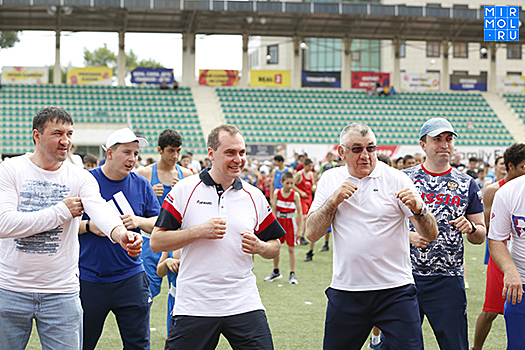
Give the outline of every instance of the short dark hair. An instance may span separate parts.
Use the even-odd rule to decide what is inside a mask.
[[[281,182],[286,180],[289,179],[293,179],[293,175],[292,173],[288,171],[283,174],[281,178]]]
[[[499,156],[495,158],[494,165],[497,165],[498,161],[503,158],[504,160],[504,156]]]
[[[158,145],[163,151],[166,147],[170,146],[175,147],[180,147],[182,144],[183,140],[181,135],[176,131],[172,129],[164,129],[160,134],[158,138]]]
[[[377,159],[390,166],[392,165],[390,157],[383,153],[381,153],[377,155]]]
[[[415,159],[414,158],[412,155],[408,154],[409,155],[405,155],[403,158],[403,164],[406,165],[407,161],[411,159]]]
[[[97,164],[98,162],[98,160],[96,156],[92,154],[88,153],[89,154],[84,155],[83,160],[84,165],[86,163]]]
[[[33,125],[32,130],[37,130],[42,134],[45,128],[45,127],[48,122],[58,121],[62,121],[62,123],[68,123],[73,125],[73,120],[71,116],[64,110],[60,108],[56,107],[47,107],[37,112],[37,113],[33,118]],[[33,140],[34,144],[35,142],[34,138]]]
[[[505,164],[507,171],[509,171],[509,163],[513,164],[515,167],[524,160],[525,160],[525,144],[521,143],[515,143],[506,149],[503,156]]]
[[[191,156],[190,155],[186,153],[187,154],[183,154],[180,159],[181,160],[185,159],[186,158],[190,158],[191,160]]]
[[[235,126],[230,124],[222,124],[218,126],[211,130],[210,134],[208,135],[207,146],[208,147],[214,150],[217,150],[220,145],[219,138],[220,131],[224,131],[229,133],[232,135],[237,134],[241,134],[239,129]]]
[[[273,159],[276,161],[280,162],[284,162],[284,160],[283,156],[279,155],[275,155]]]
[[[476,157],[470,157],[469,160],[469,162],[478,162],[478,158]]]
[[[306,158],[304,162],[304,166],[306,166],[313,163],[313,162],[310,158]]]

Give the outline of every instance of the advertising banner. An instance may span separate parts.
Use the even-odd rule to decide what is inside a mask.
[[[302,87],[324,87],[324,88],[328,87],[341,88],[341,72],[322,72],[302,71]]]
[[[286,144],[286,156],[287,162],[291,163],[294,159],[294,154],[301,153],[307,153],[309,158],[313,160],[315,164],[325,159],[327,153],[330,152],[337,154],[337,144],[310,144],[304,143],[302,144]],[[496,158],[503,155],[506,148],[505,146],[459,146],[455,145],[455,153],[460,154],[463,162],[467,162],[470,157],[475,157],[489,164],[493,165]],[[377,152],[379,154],[385,154],[393,160],[408,154],[414,155],[416,153],[425,154],[419,145],[381,145],[379,142]]]
[[[261,70],[250,70],[250,85],[253,86],[279,87],[290,87],[290,71],[286,71],[282,70],[281,71]]]
[[[359,88],[363,89],[374,88],[376,87],[376,83],[380,83],[382,87],[383,86],[390,86],[390,73],[366,72],[351,72],[351,87],[355,89]]]
[[[218,86],[238,86],[239,82],[239,70],[199,70],[199,79],[198,81],[199,85]]]
[[[487,91],[487,76],[476,75],[456,75],[452,74],[450,77],[450,90],[471,91]]]
[[[255,157],[257,159],[263,158],[265,159],[269,159],[271,158],[278,153],[278,149],[275,145],[261,144],[247,144],[246,147],[246,154],[249,156]]]
[[[48,84],[49,80],[49,71],[48,67],[22,67],[4,66],[2,70],[1,84]]]
[[[156,68],[140,67],[136,67],[131,70],[131,83],[136,84],[161,84],[163,80],[167,84],[172,85],[174,81],[173,69],[167,68]]]
[[[67,73],[67,84],[80,85],[111,85],[112,81],[113,71],[110,67],[87,67],[85,68],[70,68]]]
[[[440,77],[439,73],[425,73],[421,74],[417,73],[401,73],[401,91],[439,91],[440,85]]]
[[[507,147],[503,146],[458,146],[456,145],[454,150],[455,154],[459,154],[461,157],[462,163],[468,163],[468,159],[471,157],[475,157],[483,161],[492,165],[494,164],[496,158],[503,155]],[[398,145],[390,158],[393,159],[404,156],[408,154],[412,155],[416,153],[424,154],[424,153],[419,145]]]
[[[525,93],[525,76],[511,75],[506,75],[508,76],[498,77],[497,82],[497,93]]]

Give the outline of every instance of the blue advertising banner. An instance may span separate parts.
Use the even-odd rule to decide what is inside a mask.
[[[328,87],[341,88],[341,72],[324,72],[302,71],[302,87]]]
[[[135,67],[131,72],[131,83],[136,84],[161,84],[164,80],[166,84],[170,85],[174,83],[173,69],[165,68],[157,68]]]
[[[487,77],[483,75],[473,76],[475,75],[456,75],[454,74],[450,76],[450,90],[457,90],[466,91],[470,90],[481,91],[487,91]]]

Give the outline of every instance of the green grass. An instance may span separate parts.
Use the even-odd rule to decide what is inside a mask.
[[[290,350],[295,349],[316,350],[322,348],[326,302],[324,292],[331,282],[332,261],[330,252],[317,252],[322,243],[317,243],[314,260],[308,263],[303,261],[308,246],[300,246],[296,248],[297,254],[296,274],[300,284],[290,285],[286,279],[289,272],[289,262],[287,248],[283,245],[281,253],[281,271],[284,278],[267,284],[262,279],[271,272],[273,266],[271,261],[256,257],[254,271],[257,276],[260,294],[266,308],[276,350]],[[467,278],[471,288],[467,290],[468,302],[469,341],[472,346],[476,320],[482,308],[484,298],[486,267],[483,263],[484,246],[476,246],[466,243],[466,266]],[[151,312],[151,327],[157,329],[151,332],[151,350],[163,349],[166,332],[166,314],[167,284],[165,284],[160,295],[155,298]],[[122,348],[121,342],[115,320],[111,313],[106,323],[103,333],[96,349],[113,350]],[[506,335],[503,317],[499,316],[494,323],[491,331],[485,343],[484,350],[500,350],[506,348]],[[423,331],[426,350],[439,350],[431,329],[425,320]],[[35,329],[34,330],[27,349],[41,349]],[[222,338],[217,349],[223,350],[231,349],[226,340]]]

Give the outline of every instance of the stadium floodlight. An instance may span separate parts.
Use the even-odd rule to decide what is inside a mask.
[[[48,7],[46,11],[48,15],[52,16],[56,14],[57,12],[57,7],[54,5],[52,5]]]
[[[264,17],[262,17],[259,19],[260,23],[260,24],[265,25],[267,23],[267,19]]]
[[[62,7],[62,13],[67,16],[71,15],[73,12],[73,7],[69,6],[66,6]]]
[[[248,16],[247,18],[246,16],[246,21],[248,24],[252,24],[254,20],[254,18],[250,16]]]

